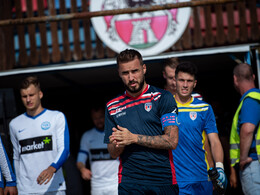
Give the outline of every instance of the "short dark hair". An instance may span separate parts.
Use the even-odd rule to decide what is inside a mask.
[[[135,58],[139,59],[140,63],[140,65],[143,65],[143,61],[142,56],[137,50],[131,49],[127,49],[119,53],[119,55],[117,57],[117,66],[118,68],[121,63],[126,63],[131,61],[135,59]]]
[[[249,64],[245,63],[241,63],[241,64],[236,65],[233,71],[233,73],[238,79],[238,80],[242,81],[240,80],[246,80],[251,81],[249,80],[254,80],[253,76],[254,74],[252,68]]]
[[[27,77],[21,82],[20,89],[26,89],[32,84],[37,88],[40,90],[41,90],[40,87],[40,83],[37,76],[29,76]]]
[[[191,62],[181,62],[177,67],[175,73],[175,77],[177,77],[178,73],[181,72],[187,73],[194,76],[195,78],[196,79],[197,79],[197,75],[198,71],[197,66]]]
[[[176,69],[179,63],[178,58],[177,57],[173,57],[171,58],[167,58],[163,60],[163,71],[165,71],[165,68],[168,66],[173,69]]]

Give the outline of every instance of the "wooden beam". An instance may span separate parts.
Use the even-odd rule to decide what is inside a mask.
[[[122,9],[114,10],[96,11],[94,12],[84,12],[76,13],[64,14],[45,16],[39,17],[21,18],[8,20],[4,20],[0,21],[0,26],[12,25],[27,24],[37,23],[54,22],[68,20],[80,19],[87,18],[102,16],[113,15],[125,14],[136,13],[154,11],[163,10],[167,10],[176,8],[191,7],[210,5],[217,4],[221,4],[235,2],[239,2],[242,0],[195,0],[197,1],[181,2],[175,3],[173,4],[157,5],[145,7],[131,8]]]

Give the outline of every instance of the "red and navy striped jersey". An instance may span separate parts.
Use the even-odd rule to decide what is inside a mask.
[[[113,99],[107,103],[105,118],[105,135],[104,142],[109,144],[109,137],[112,133],[112,128],[118,125],[127,128],[131,133],[152,136],[163,135],[163,128],[162,121],[167,120],[165,116],[172,119],[166,125],[174,125],[176,121],[177,106],[174,98],[170,92],[148,85],[147,86],[143,93],[137,97],[131,97],[126,91],[124,94]],[[119,182],[130,183],[136,183],[150,185],[165,185],[176,184],[175,169],[171,150],[156,149],[150,148],[135,144],[132,144],[125,147],[123,152],[120,156],[119,178]]]

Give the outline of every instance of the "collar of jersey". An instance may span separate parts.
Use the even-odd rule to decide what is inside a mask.
[[[194,99],[191,95],[191,100],[183,104],[179,102],[175,99],[175,100],[177,104],[178,107],[182,106],[183,107],[187,106],[193,102]],[[174,97],[175,98],[175,94]]]
[[[103,130],[101,130],[95,127],[96,131],[102,133],[105,131]]]
[[[259,92],[260,94],[260,90],[256,88],[252,88],[250,89],[244,93],[240,99],[240,103],[248,93],[253,92]]]
[[[47,109],[45,107],[44,110],[37,115],[35,116],[31,116],[26,113],[28,112],[25,112],[25,115],[30,118],[34,119],[38,117],[44,113],[45,113]]]
[[[146,92],[147,92],[148,88],[149,90],[150,85],[148,83],[147,85],[143,92],[138,96],[134,97],[130,95],[127,91],[125,92],[126,96],[127,96],[133,99],[136,99],[140,97]]]

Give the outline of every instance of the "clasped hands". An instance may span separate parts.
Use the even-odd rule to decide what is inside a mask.
[[[118,125],[116,126],[118,127],[113,127],[112,130],[113,131],[111,136],[109,136],[110,143],[114,144],[117,147],[123,147],[127,145],[129,145],[133,143],[136,143],[137,137],[137,135],[132,133],[126,128],[122,127]]]

